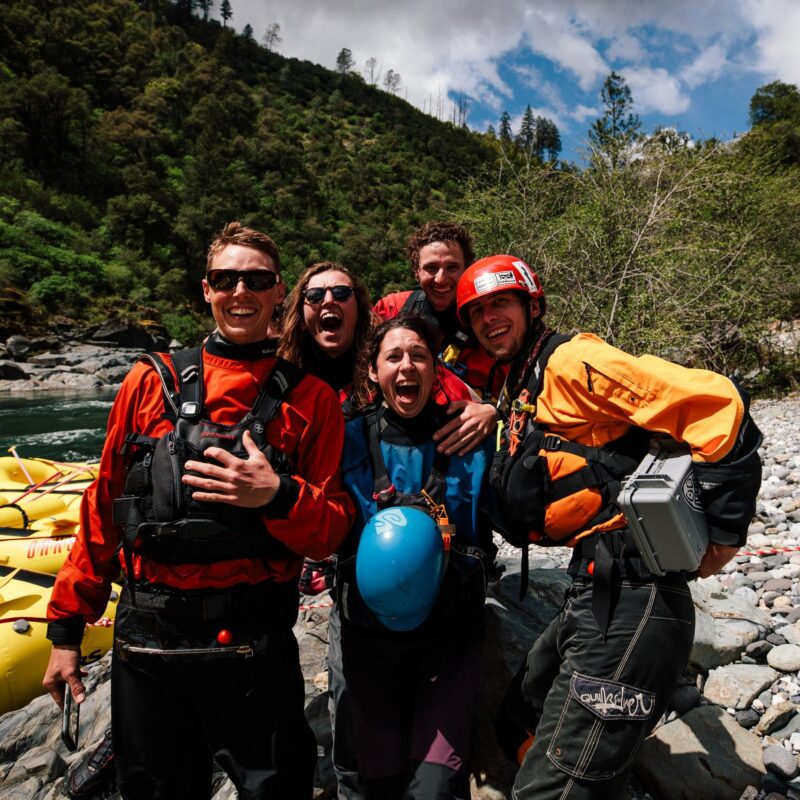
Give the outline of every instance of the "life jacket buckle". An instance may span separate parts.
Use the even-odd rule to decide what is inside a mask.
[[[190,419],[195,419],[199,418],[201,411],[201,404],[195,401],[186,401],[181,404],[179,415],[181,418]]]
[[[393,483],[387,488],[373,493],[373,500],[382,505],[393,501],[397,494],[397,490]]]

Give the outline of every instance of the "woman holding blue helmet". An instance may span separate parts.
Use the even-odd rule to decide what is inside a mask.
[[[357,506],[357,522],[340,551],[337,579],[344,675],[347,686],[358,767],[367,800],[391,800],[431,798],[467,800],[469,796],[467,761],[481,650],[486,567],[492,562],[491,528],[479,507],[490,456],[485,447],[460,457],[437,454],[433,434],[447,421],[445,404],[436,402],[435,336],[425,321],[415,316],[399,316],[376,328],[358,366],[353,413],[347,423],[342,477]]]

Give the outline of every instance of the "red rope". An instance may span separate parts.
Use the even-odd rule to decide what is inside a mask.
[[[742,555],[758,556],[765,555],[770,555],[785,552],[791,552],[800,551],[800,546],[788,546],[790,547],[778,548],[762,548],[754,551],[742,550],[738,553]]]
[[[331,607],[335,604],[332,602],[327,602],[325,603],[301,605],[299,607],[300,612],[301,611],[314,609],[327,608]]]

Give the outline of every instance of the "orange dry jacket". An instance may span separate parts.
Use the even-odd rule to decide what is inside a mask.
[[[707,370],[686,368],[651,355],[635,357],[604,342],[593,334],[581,333],[556,348],[546,364],[541,392],[536,402],[535,421],[554,433],[578,444],[600,447],[621,437],[633,426],[668,435],[689,445],[694,461],[714,463],[725,457],[734,446],[744,415],[744,403],[734,384],[722,375]],[[621,513],[610,520],[580,533],[570,540],[570,544],[594,532],[622,528],[626,523]]]
[[[135,554],[134,572],[148,581],[182,589],[221,588],[267,580],[288,581],[297,579],[303,555],[317,560],[333,553],[349,530],[354,514],[351,500],[342,487],[339,470],[344,434],[343,421],[336,393],[320,380],[306,375],[283,402],[276,418],[267,424],[268,443],[290,454],[297,474],[290,476],[300,485],[298,500],[285,519],[264,519],[265,528],[297,554],[297,558],[268,562],[246,558],[206,564],[161,564]],[[154,368],[140,361],[126,376],[111,410],[98,479],[86,489],[82,502],[80,531],[70,555],[58,575],[48,610],[48,618],[54,621],[81,615],[88,623],[97,620],[106,606],[112,582],[125,560],[113,557],[123,535],[120,526],[112,523],[112,501],[122,494],[126,469],[120,450],[128,433],[134,432],[158,438],[173,427],[164,417],[162,387]],[[273,368],[275,357],[250,361],[230,360],[204,352],[205,402],[204,416],[220,424],[237,424],[250,409],[260,387]]]

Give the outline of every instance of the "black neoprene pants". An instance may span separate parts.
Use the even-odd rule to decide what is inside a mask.
[[[120,792],[126,800],[173,800],[180,797],[202,799],[210,796],[213,761],[217,762],[232,779],[241,800],[311,800],[316,752],[314,737],[303,714],[304,688],[297,647],[290,620],[273,621],[265,633],[266,646],[250,657],[237,656],[211,659],[166,659],[160,656],[132,654],[120,658],[119,640],[144,641],[158,623],[154,612],[127,608],[118,617],[117,643],[112,662],[112,732]],[[235,622],[222,619],[211,627],[235,627]]]
[[[528,654],[521,690],[527,718],[535,729],[535,741],[522,762],[511,793],[514,800],[617,800],[621,797],[640,745],[659,720],[687,662],[694,634],[694,610],[691,596],[682,573],[659,578],[651,578],[638,582],[616,579],[612,587],[613,609],[605,639],[592,612],[592,581],[579,579],[567,594],[565,606],[537,640]]]

